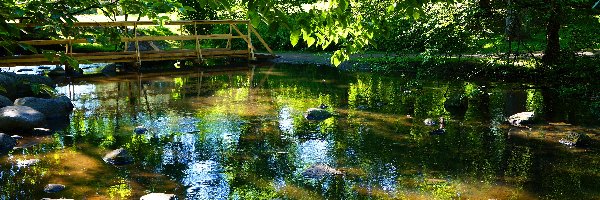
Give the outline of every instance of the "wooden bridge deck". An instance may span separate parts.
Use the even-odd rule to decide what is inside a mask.
[[[100,28],[113,27],[133,27],[133,37],[122,36],[120,40],[124,45],[125,51],[115,52],[103,52],[81,53],[73,52],[73,44],[93,43],[97,38],[82,38],[66,36],[66,38],[50,40],[39,40],[19,41],[20,44],[34,46],[61,45],[65,47],[63,55],[66,55],[80,63],[88,62],[95,63],[108,63],[127,62],[140,63],[146,61],[177,60],[201,60],[207,58],[227,58],[231,57],[244,58],[254,61],[257,57],[272,58],[276,56],[263,39],[247,20],[203,20],[201,21],[173,21],[165,23],[164,26],[177,25],[182,30],[184,25],[193,25],[195,31],[197,25],[206,24],[222,24],[229,25],[229,33],[225,34],[198,35],[196,32],[186,36],[183,31],[180,35],[168,36],[139,36],[137,31],[139,26],[160,26],[154,22],[142,21],[106,22],[78,22],[72,25],[74,27],[96,27]],[[61,64],[68,65],[68,63],[61,63],[60,54],[58,53],[53,56],[41,54],[0,57],[0,66],[10,67],[13,66],[25,66],[51,64]],[[139,42],[167,41],[181,41],[181,48],[172,50],[165,50],[155,49],[151,51],[140,51]],[[227,40],[227,44],[226,48],[203,48],[201,44],[203,40]],[[270,54],[257,54],[255,47],[252,43],[252,33],[257,38]],[[247,49],[232,49],[232,39],[243,39],[247,45]],[[183,41],[195,41],[194,49],[187,49],[183,48]],[[247,25],[247,33],[242,33],[237,25]],[[132,43],[136,50],[127,51]],[[16,24],[19,26],[32,26],[25,24]],[[125,33],[122,35],[129,35]]]

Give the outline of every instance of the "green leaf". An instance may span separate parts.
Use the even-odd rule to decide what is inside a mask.
[[[57,95],[57,91],[53,88],[47,85],[43,84],[39,84],[31,83],[30,85],[31,89],[34,94],[47,94],[51,96],[52,97],[56,97]]]
[[[25,50],[30,51],[36,54],[38,53],[37,49],[36,48],[32,46],[27,44],[23,44],[19,43],[18,45],[24,49]]]
[[[414,15],[412,15],[414,19],[419,19],[420,17],[420,12],[416,11],[415,10],[412,14]]]
[[[347,55],[345,51],[341,50],[336,50],[332,56],[331,58],[331,62],[334,66],[338,67],[342,62],[348,60],[349,56]]]
[[[56,51],[52,50],[43,50],[42,53],[43,55],[48,61],[53,62],[55,58],[56,54]]]
[[[395,9],[395,5],[393,4],[387,7],[387,11],[388,13],[392,13]]]
[[[297,44],[299,40],[301,32],[300,30],[295,30],[291,32],[290,37],[290,41],[293,47],[294,45],[294,48]]]
[[[340,12],[341,11],[343,12],[346,11],[349,5],[349,2],[346,0],[339,0],[338,4],[339,3]]]

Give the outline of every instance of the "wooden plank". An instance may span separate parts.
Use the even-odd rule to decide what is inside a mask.
[[[250,28],[255,35],[256,35],[259,40],[267,50],[270,54],[271,53],[274,57],[275,55],[271,49],[268,45],[260,35],[254,28],[254,27],[249,26],[251,27]]]
[[[89,43],[88,39],[60,39],[56,40],[37,40],[23,41],[19,41],[19,43],[32,45],[35,46],[53,45],[68,44],[76,44]],[[197,36],[192,35],[188,36],[141,36],[137,37],[139,41],[146,41],[169,40],[195,40]],[[196,35],[201,39],[236,39],[245,38],[245,36],[233,36],[229,34],[213,34],[209,35]],[[121,42],[135,42],[135,38],[121,38]]]
[[[244,38],[241,36],[234,36],[227,34],[213,34],[211,35],[187,35],[165,36],[141,36],[137,37],[138,42],[139,41],[148,41],[169,40],[196,40],[196,38],[201,39],[221,39],[240,38]],[[136,38],[122,38],[121,41],[124,42],[131,42],[136,40]]]
[[[234,25],[232,26],[235,31],[241,36],[245,36],[243,37],[241,38],[243,39],[248,43],[250,47],[254,48],[251,43],[245,35],[240,31],[236,25]]]
[[[72,27],[112,27],[133,26],[159,26],[159,23],[154,21],[117,21],[113,22],[74,22]],[[175,21],[169,21],[162,24],[167,26],[172,25],[193,25],[194,23],[199,24],[206,24],[210,25],[221,24],[244,24],[248,23],[248,20],[179,20]],[[33,27],[40,26],[39,24],[9,23],[19,27]]]

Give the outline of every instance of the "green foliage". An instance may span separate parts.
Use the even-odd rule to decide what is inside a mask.
[[[152,26],[148,28],[142,28],[137,30],[139,34],[145,35],[160,36],[171,36],[176,34],[166,27],[162,26]]]
[[[32,83],[31,85],[30,83],[31,90],[33,93],[37,95],[44,94],[48,95],[52,97],[56,97],[58,93],[57,92],[53,87],[43,84],[36,84]]]

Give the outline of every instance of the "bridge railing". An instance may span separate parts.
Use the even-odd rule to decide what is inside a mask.
[[[152,21],[127,21],[105,22],[76,22],[71,26],[76,27],[102,27],[106,28],[113,27],[126,27],[126,32],[121,35],[120,40],[125,46],[123,54],[116,52],[112,52],[114,57],[104,54],[99,58],[97,53],[82,54],[73,52],[73,48],[74,44],[94,43],[98,40],[95,38],[81,38],[77,35],[68,35],[61,39],[17,41],[20,43],[34,46],[55,45],[64,45],[66,54],[72,56],[77,59],[89,59],[93,61],[117,60],[132,59],[129,50],[129,43],[133,43],[135,47],[135,61],[140,62],[143,60],[160,60],[161,56],[154,54],[143,55],[139,43],[147,41],[164,41],[168,40],[181,41],[182,47],[184,41],[195,41],[193,52],[197,59],[203,59],[203,55],[220,55],[219,51],[224,55],[247,54],[249,60],[254,60],[256,50],[252,42],[252,35],[256,36],[267,51],[274,57],[274,54],[272,50],[257,31],[253,27],[249,20],[187,20],[185,21],[169,21],[162,24]],[[181,31],[181,35],[165,36],[142,36],[137,33],[140,26],[180,26]],[[229,25],[229,33],[200,35],[196,31],[198,25]],[[201,47],[202,40],[227,40],[227,46],[223,49],[206,49]],[[231,48],[233,39],[243,39],[247,46],[247,51],[238,51],[232,52]],[[5,59],[0,64],[13,64],[18,60],[24,61],[27,57],[22,56]],[[184,26],[194,26],[194,32],[185,34],[183,30]],[[171,56],[184,55],[189,59],[190,53],[182,54],[180,52]],[[240,29],[239,25],[247,27],[247,32],[243,33]],[[39,57],[31,56],[32,61],[41,62]],[[129,28],[133,28],[133,35],[128,34]],[[15,24],[18,26],[35,26],[26,24]],[[205,53],[202,51],[211,51],[211,53]]]

